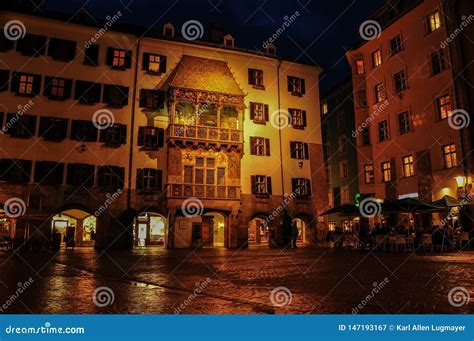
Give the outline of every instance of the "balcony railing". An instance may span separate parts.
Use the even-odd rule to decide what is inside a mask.
[[[238,186],[205,185],[183,184],[171,184],[169,187],[169,191],[168,193],[169,197],[178,198],[193,197],[207,199],[240,199],[240,187]]]
[[[178,138],[200,140],[220,142],[225,142],[242,143],[243,140],[242,135],[242,131],[237,129],[231,129],[214,127],[200,126],[195,126],[176,124],[170,124],[169,129],[171,138]]]

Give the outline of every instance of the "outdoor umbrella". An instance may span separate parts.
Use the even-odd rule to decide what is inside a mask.
[[[440,207],[424,201],[414,198],[404,198],[404,199],[385,201],[382,205],[382,210],[386,212],[415,212],[432,211],[440,208]]]
[[[334,207],[326,211],[319,216],[322,216],[332,214],[338,214],[350,216],[358,216],[360,215],[360,211],[358,206],[350,204],[345,204],[343,205]]]

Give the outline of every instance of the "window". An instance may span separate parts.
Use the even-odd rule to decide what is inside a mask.
[[[9,134],[13,137],[28,138],[35,136],[36,130],[36,116],[30,115],[20,115],[17,113],[7,113],[7,122],[10,122],[10,127],[5,127],[8,128],[4,133]]]
[[[345,126],[344,112],[338,112],[336,118],[337,121],[336,124],[338,130],[342,130],[346,127]]]
[[[155,150],[160,148],[164,146],[164,131],[162,128],[152,127],[146,126],[148,127],[139,127],[138,142],[138,146],[142,146],[144,150],[145,149],[150,150]]]
[[[109,189],[114,189],[123,188],[124,182],[124,168],[116,166],[98,166],[98,186],[103,187]]]
[[[32,161],[26,160],[2,159],[0,159],[0,181],[5,181],[9,183],[28,183],[31,181]]]
[[[72,81],[71,79],[57,78],[49,77],[45,77],[45,82],[44,86],[43,95],[51,99],[62,100],[71,98]]]
[[[264,88],[263,74],[263,70],[255,69],[248,69],[248,84],[253,85],[255,88],[260,89]]]
[[[41,84],[41,76],[39,75],[31,74],[27,73],[13,72],[11,84],[11,91],[18,95],[30,97],[40,94]]]
[[[49,42],[48,55],[55,60],[64,61],[69,61],[75,59],[76,47],[76,41],[67,40],[56,38],[51,38]]]
[[[427,30],[429,34],[430,33],[433,32],[441,27],[441,23],[440,12],[438,11],[433,12],[433,13],[426,17]]]
[[[365,70],[364,61],[361,59],[357,60],[356,61],[356,73],[357,75],[361,75],[365,73]]]
[[[367,146],[371,144],[370,137],[370,128],[368,127],[364,127],[361,134],[361,138],[362,144],[363,146]]]
[[[10,79],[10,72],[7,70],[0,70],[0,92],[7,91],[8,91],[8,87]]]
[[[89,45],[84,51],[84,59],[83,64],[91,66],[98,66],[99,64],[98,60],[99,58],[99,45]]]
[[[324,149],[325,159],[328,159],[330,152],[330,145],[328,144],[324,144]]]
[[[437,99],[437,107],[440,119],[445,119],[452,115],[452,109],[450,97],[449,95],[445,95],[438,98]]]
[[[27,33],[24,37],[18,40],[16,46],[16,50],[23,55],[32,56],[37,57],[45,54],[46,47],[47,41],[47,37],[45,36],[31,34]]]
[[[366,90],[360,90],[357,92],[358,96],[358,105],[360,108],[364,108],[368,106],[367,97],[367,95]]]
[[[323,114],[327,114],[329,110],[328,105],[327,101],[326,103],[325,101],[322,105],[322,112]]]
[[[74,99],[79,100],[79,103],[86,104],[94,104],[100,102],[101,92],[101,83],[96,83],[90,82],[77,80],[75,83],[75,90]]]
[[[159,110],[164,108],[165,102],[165,92],[161,90],[147,89],[141,89],[140,92],[140,97],[139,106],[150,110]]]
[[[380,83],[375,86],[375,95],[376,103],[379,103],[385,100],[386,99],[385,88],[384,83]]]
[[[435,75],[440,73],[447,68],[447,64],[445,59],[444,52],[442,49],[431,54],[430,58],[432,75]]]
[[[127,126],[122,124],[115,124],[107,128],[100,130],[100,134],[99,141],[103,143],[108,146],[119,146],[126,143],[127,130]]]
[[[389,162],[384,162],[380,165],[382,165],[382,181],[385,182],[390,182],[392,177],[391,172],[391,163]]]
[[[402,43],[401,36],[399,35],[390,40],[390,54],[393,55],[394,55],[402,51]]]
[[[306,117],[306,112],[305,110],[295,109],[290,108],[289,111],[293,128],[298,129],[303,129],[305,128],[307,124]]]
[[[117,85],[113,84],[104,84],[103,97],[101,102],[106,103],[110,106],[120,108],[128,104],[128,98],[129,88],[127,87]]]
[[[380,66],[382,63],[382,58],[380,49],[379,49],[372,53],[372,64],[374,68]]]
[[[131,51],[121,50],[123,49],[117,49],[109,47],[107,53],[107,65],[110,66],[115,69],[122,70],[127,69],[131,67],[131,57],[132,55]]]
[[[266,196],[271,195],[272,193],[271,177],[269,177],[262,175],[255,175],[251,177],[252,194],[259,196],[259,195]]]
[[[330,167],[329,165],[325,167],[326,171],[327,181],[329,184],[332,183],[332,172],[331,165]]]
[[[151,74],[161,74],[166,73],[167,63],[167,57],[162,55],[146,53],[144,53],[143,56],[142,69],[146,71]]]
[[[369,165],[364,165],[364,176],[365,184],[373,184],[374,182],[374,166],[371,164],[367,164]]]
[[[305,80],[302,78],[295,77],[291,76],[288,76],[288,90],[292,95],[301,96],[305,94]]]
[[[78,120],[73,120],[71,126],[71,139],[74,140],[86,142],[97,142],[98,130],[94,125],[92,121]]]
[[[253,122],[257,124],[265,124],[269,119],[269,109],[268,105],[261,103],[255,103],[251,102],[250,105],[250,117]]]
[[[449,145],[443,146],[443,153],[444,167],[447,168],[452,168],[457,166],[458,165],[457,161],[456,148],[455,144],[451,144]]]
[[[411,120],[411,118],[409,112],[404,112],[399,114],[398,115],[399,129],[399,133],[402,134],[408,133],[408,132],[412,131]]]
[[[61,141],[67,137],[67,132],[68,120],[66,119],[50,117],[40,117],[39,136],[44,138],[45,140],[54,141]]]
[[[339,139],[339,151],[340,153],[344,153],[347,152],[347,140],[346,136],[341,136]]]
[[[42,185],[62,185],[63,183],[64,164],[60,163],[45,161],[35,161],[35,168],[34,179],[35,183]]]
[[[12,49],[13,49],[14,43],[13,45],[13,40],[8,39],[4,33],[4,31],[0,33],[0,52],[6,52]]]
[[[66,180],[67,185],[77,186],[90,187],[94,186],[94,181],[95,169],[94,165],[82,164],[76,163],[78,164],[68,164],[67,167],[67,182]]]
[[[264,156],[270,156],[270,140],[262,137],[250,137],[250,153],[251,155]]]
[[[341,204],[348,204],[350,201],[349,188],[348,186],[344,186],[340,188],[340,192]]]
[[[291,141],[290,144],[290,154],[291,158],[300,160],[309,159],[309,147],[307,143],[296,141]]]
[[[311,183],[309,179],[301,178],[292,178],[292,191],[299,197],[306,197],[311,196]]]
[[[136,187],[138,191],[144,192],[151,191],[157,191],[161,190],[162,184],[162,171],[157,169],[151,168],[145,168],[141,169],[137,169]]]
[[[389,121],[385,120],[378,123],[379,141],[380,143],[389,139],[389,131],[388,122]]]
[[[339,175],[341,180],[347,179],[348,177],[348,164],[346,160],[341,160],[339,163]]]
[[[399,93],[407,89],[407,84],[405,71],[400,71],[394,75],[394,84],[396,93]]]
[[[163,35],[169,37],[174,37],[175,31],[175,27],[170,23],[166,23],[163,27]]]
[[[405,177],[409,177],[414,176],[414,162],[413,155],[411,155],[403,157],[402,161],[403,163],[403,169],[404,175]]]

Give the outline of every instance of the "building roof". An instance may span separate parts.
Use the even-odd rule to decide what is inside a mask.
[[[184,54],[178,65],[174,75],[170,83],[170,87],[182,88],[228,94],[241,96],[245,96],[243,92],[240,88],[235,79],[226,62],[217,60],[185,55]]]

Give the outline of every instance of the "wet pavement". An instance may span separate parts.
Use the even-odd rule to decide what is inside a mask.
[[[474,251],[439,254],[384,253],[305,247],[294,250],[271,249],[257,247],[240,250],[213,249],[187,250],[170,250],[150,248],[125,252],[103,252],[85,248],[42,254],[0,252],[0,313],[142,313],[165,314],[182,313],[186,314],[313,313],[388,313],[392,314],[431,313],[474,313]],[[448,301],[448,294],[454,287],[461,287],[470,293],[470,303],[465,295],[453,297],[454,301]],[[33,281],[27,288],[24,284],[30,277]]]

